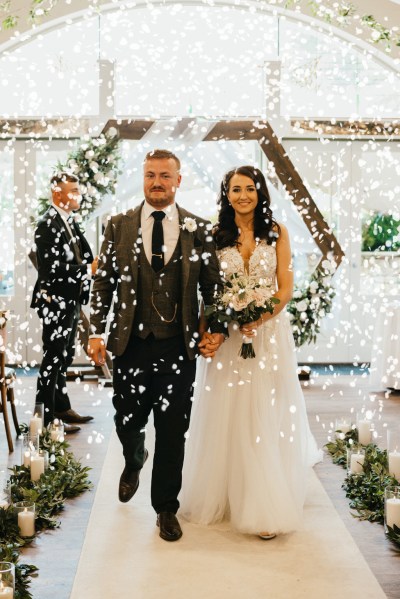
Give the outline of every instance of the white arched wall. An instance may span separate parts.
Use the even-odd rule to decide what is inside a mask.
[[[9,12],[18,17],[18,26],[8,30],[3,28],[0,32],[0,50],[8,47],[10,43],[21,42],[31,36],[41,32],[45,29],[65,23],[67,18],[76,18],[76,16],[85,14],[93,16],[104,10],[124,10],[125,3],[118,0],[95,0],[70,0],[68,3],[62,0],[58,0],[53,8],[47,16],[42,17],[39,23],[33,26],[29,20],[29,11],[31,7],[31,0],[12,0]],[[335,27],[326,23],[323,19],[313,14],[308,0],[297,0],[285,9],[286,0],[273,0],[269,2],[261,0],[245,0],[239,5],[243,7],[253,5],[260,10],[264,10],[274,13],[280,12],[285,13],[293,17],[311,19],[325,29],[329,27],[333,34],[340,37],[352,37],[357,46],[362,42],[368,45],[372,51],[394,59],[400,60],[400,48],[392,44],[390,53],[386,52],[384,44],[374,44],[371,35],[371,30],[361,24],[359,18],[352,18],[347,26],[341,28]],[[398,0],[359,0],[356,6],[358,15],[372,14],[377,22],[389,28],[396,28],[400,31],[400,9]],[[324,0],[324,7],[335,9],[336,0]],[[187,3],[196,4],[201,4],[201,1],[197,2],[190,0]],[[238,2],[226,2],[224,3],[238,6]],[[162,5],[168,4],[169,0],[161,0]],[[132,3],[127,2],[126,6],[132,9]],[[3,11],[2,18],[7,14]],[[158,3],[154,0],[152,6]],[[147,3],[144,1],[138,5]],[[204,2],[205,6],[210,3]],[[186,3],[184,0],[179,3]]]

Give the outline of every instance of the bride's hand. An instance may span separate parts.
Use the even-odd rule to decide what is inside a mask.
[[[241,333],[247,337],[255,337],[257,334],[257,329],[262,323],[262,319],[260,318],[259,320],[247,323],[241,325],[239,329]]]
[[[211,333],[207,332],[204,332],[201,340],[198,345],[200,353],[204,358],[213,358],[220,346],[223,342],[225,338],[223,334],[217,333]]]

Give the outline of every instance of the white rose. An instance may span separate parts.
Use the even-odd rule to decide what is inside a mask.
[[[192,218],[188,217],[185,217],[182,225],[182,229],[191,232],[195,232],[197,229],[197,225],[196,221]]]
[[[93,172],[97,173],[98,172],[98,168],[99,166],[97,162],[93,161],[92,160],[89,164],[89,166]]]
[[[332,273],[334,272],[336,267],[334,262],[326,259],[321,262],[322,267],[326,273]]]
[[[307,314],[304,312],[303,311],[300,315],[300,320],[304,322],[305,321],[307,320]]]
[[[95,154],[93,150],[89,150],[85,152],[85,157],[86,159],[90,159],[94,157]]]
[[[300,298],[302,295],[302,291],[298,289],[296,290],[295,290],[293,294],[293,298],[296,299]]]
[[[98,172],[94,175],[93,179],[98,183],[104,185],[104,175],[102,173]]]
[[[118,133],[117,129],[114,127],[110,127],[106,132],[106,136],[110,138],[115,137]]]
[[[304,300],[301,301],[296,303],[295,305],[296,309],[300,312],[304,312],[308,307],[308,302],[307,302]]]
[[[309,286],[310,290],[312,294],[315,294],[318,288],[318,283],[316,281],[312,281]]]

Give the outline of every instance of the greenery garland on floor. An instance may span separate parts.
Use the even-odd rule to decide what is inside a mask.
[[[342,486],[346,492],[346,496],[350,501],[350,507],[356,512],[351,515],[361,520],[367,520],[371,522],[384,523],[384,494],[386,486],[399,486],[399,481],[390,474],[388,468],[388,458],[387,451],[379,449],[374,443],[364,446],[358,445],[358,429],[351,429],[344,437],[328,443],[325,446],[332,459],[333,463],[340,465],[345,469],[347,465],[347,451],[352,445],[354,448],[365,447],[365,457],[362,474],[347,474]],[[400,529],[395,524],[393,528],[389,527],[387,537],[400,552]]]
[[[7,483],[6,489],[10,495],[10,506],[5,509],[0,509],[0,561],[6,561],[13,562],[16,566],[16,586],[15,599],[32,599],[29,589],[31,577],[37,575],[38,570],[35,565],[19,563],[20,552],[23,547],[31,544],[35,537],[21,538],[12,504],[18,501],[31,501],[35,503],[35,523],[36,533],[48,529],[53,529],[59,526],[56,516],[64,509],[65,500],[75,497],[90,489],[92,485],[88,479],[89,467],[82,466],[68,449],[69,445],[66,441],[58,442],[51,440],[50,432],[46,430],[40,437],[40,448],[49,451],[49,467],[37,482],[30,481],[30,469],[23,466],[15,466],[11,469],[11,475]],[[21,425],[22,432],[27,432],[27,425]]]

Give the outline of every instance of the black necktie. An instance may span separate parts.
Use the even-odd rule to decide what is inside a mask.
[[[152,254],[151,265],[155,272],[157,272],[163,268],[164,264],[164,255],[163,250],[164,240],[162,220],[163,220],[166,214],[162,211],[153,211],[152,214],[154,221],[152,235]]]

